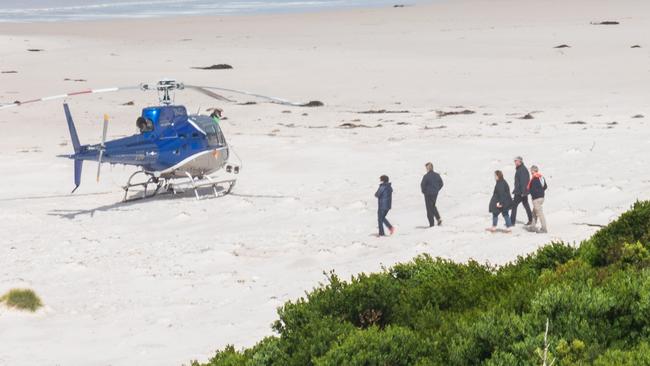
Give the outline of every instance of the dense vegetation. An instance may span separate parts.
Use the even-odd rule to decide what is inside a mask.
[[[230,346],[219,352],[205,365],[193,361],[193,366],[268,365],[297,366],[380,365],[541,365],[546,323],[548,319],[548,360],[556,365],[650,365],[650,202],[638,202],[625,214],[576,248],[562,243],[551,243],[535,253],[498,268],[474,262],[460,264],[424,255],[376,274],[362,274],[346,282],[330,272],[328,282],[295,302],[288,302],[278,310],[279,318],[273,326],[277,336],[265,338],[252,348],[239,351]]]
[[[9,307],[34,312],[39,309],[42,305],[40,298],[36,295],[34,291],[29,289],[13,289],[0,297],[0,303],[5,303]]]

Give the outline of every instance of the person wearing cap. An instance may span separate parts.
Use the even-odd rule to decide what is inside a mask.
[[[380,178],[380,184],[378,189],[375,194],[375,196],[378,200],[378,227],[379,231],[378,236],[385,236],[384,225],[388,228],[391,235],[394,235],[395,229],[389,222],[386,217],[389,211],[392,207],[392,196],[393,190],[390,182],[388,176],[382,175]]]
[[[545,191],[548,187],[545,179],[539,171],[538,166],[532,165],[530,171],[532,176],[527,186],[527,188],[531,196],[533,204],[533,223],[530,228],[537,233],[547,233],[547,226],[545,217],[543,211],[543,205],[545,197]],[[537,224],[538,220],[542,226],[538,229],[536,228]]]
[[[526,225],[532,225],[532,213],[528,201],[528,184],[530,180],[530,175],[525,165],[521,156],[514,157],[514,161],[516,169],[513,192],[514,198],[512,206],[511,219],[513,227],[516,225],[517,211],[519,203],[522,203],[528,218]]]
[[[212,114],[211,112],[210,116],[217,125],[220,123],[223,115],[223,109],[216,107],[212,109]]]
[[[421,184],[421,191],[424,196],[428,222],[430,227],[434,227],[435,223],[434,219],[437,220],[438,225],[443,224],[438,210],[436,206],[437,198],[439,192],[443,187],[444,183],[440,175],[433,170],[433,164],[429,162],[425,164],[425,166],[427,172],[423,177]]]

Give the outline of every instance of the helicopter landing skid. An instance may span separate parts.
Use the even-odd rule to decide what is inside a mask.
[[[162,192],[176,194],[183,193],[190,189],[194,191],[197,200],[202,199],[198,189],[210,187],[214,193],[214,197],[221,197],[230,193],[236,184],[236,179],[216,180],[209,176],[195,177],[185,171],[186,178],[179,178],[169,179],[156,177],[152,174],[142,171],[137,171],[130,176],[126,184],[123,188],[124,192],[123,202],[151,198]],[[128,199],[129,190],[136,187],[142,187],[142,194]],[[136,183],[132,183],[133,178],[140,174],[147,176],[147,181]],[[153,190],[148,189],[153,186]]]
[[[177,178],[178,181],[169,181],[166,185],[167,192],[171,192],[174,194],[183,193],[190,189],[194,191],[196,199],[200,200],[202,196],[199,193],[199,189],[211,187],[215,198],[224,196],[230,193],[236,184],[236,179],[215,180],[214,178],[209,176],[197,177],[192,176],[189,172],[184,172],[188,179],[185,182]]]
[[[122,188],[124,189],[124,193],[123,202],[125,202],[133,200],[150,198],[156,195],[165,184],[165,180],[156,177],[143,171],[137,171],[129,177],[126,185]],[[136,187],[142,187],[142,195],[140,196],[129,199],[127,197],[129,190]],[[131,183],[134,178],[140,174],[142,174],[148,177],[146,181],[138,183]],[[150,185],[152,185],[156,188],[152,191],[148,190]]]

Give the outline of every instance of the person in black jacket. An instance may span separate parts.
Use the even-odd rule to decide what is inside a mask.
[[[545,216],[543,212],[543,207],[545,196],[545,192],[548,187],[545,179],[539,171],[537,166],[533,165],[530,169],[532,177],[528,184],[528,188],[533,202],[533,223],[530,227],[531,230],[540,233],[547,233],[547,228]],[[536,229],[537,221],[540,221],[541,225],[540,229]]]
[[[523,158],[519,156],[514,159],[514,161],[516,168],[513,193],[514,197],[512,208],[511,218],[513,227],[516,223],[518,203],[522,203],[526,211],[528,219],[527,225],[532,225],[532,213],[528,201],[528,195],[529,193],[527,188],[530,177],[529,173],[523,162]]]
[[[391,184],[387,175],[383,175],[379,178],[381,182],[377,191],[374,196],[378,198],[378,226],[379,232],[378,236],[385,236],[384,225],[388,228],[391,235],[395,233],[395,229],[386,218],[389,211],[392,207],[392,196],[393,190]]]
[[[433,170],[433,164],[429,162],[425,164],[427,172],[423,177],[421,184],[421,190],[424,196],[428,221],[430,227],[435,227],[434,217],[438,224],[439,225],[443,224],[438,210],[436,206],[437,198],[439,192],[443,187],[444,183],[440,175]]]
[[[489,212],[491,212],[493,216],[493,220],[492,227],[487,230],[494,232],[497,230],[498,217],[500,213],[504,218],[507,227],[506,232],[509,233],[512,225],[508,212],[513,203],[513,201],[510,193],[510,189],[507,183],[503,177],[503,173],[498,170],[495,173],[496,184],[494,190],[489,206]]]

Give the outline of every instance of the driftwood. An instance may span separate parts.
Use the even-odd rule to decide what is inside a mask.
[[[607,225],[596,224],[590,223],[572,223],[575,225],[587,226],[592,227],[596,227],[603,228]]]

